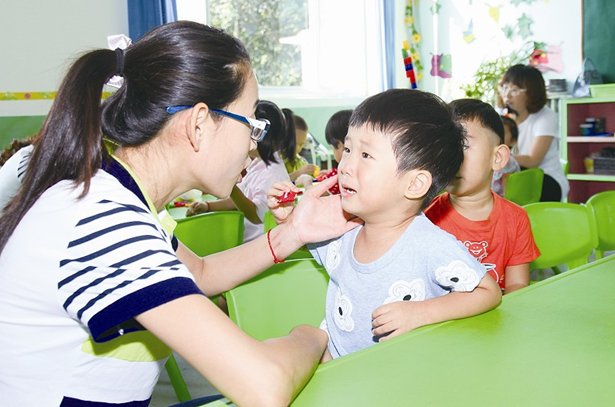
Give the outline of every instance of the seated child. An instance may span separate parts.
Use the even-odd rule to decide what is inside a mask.
[[[303,148],[306,142],[308,135],[308,127],[306,121],[301,117],[295,114],[289,109],[282,109],[287,117],[289,113],[293,115],[294,129],[296,137],[296,150],[292,158],[285,159],[285,165],[291,181],[296,181],[299,176],[306,174],[312,176],[316,176],[317,167],[315,164],[311,164],[302,156],[299,153]]]
[[[520,171],[520,166],[512,154],[511,154],[506,166],[500,170],[494,171],[492,181],[492,189],[500,196],[504,197],[505,193],[505,189],[509,174]],[[504,126],[504,143],[508,146],[511,153],[517,142],[518,136],[518,128],[516,122],[508,116],[500,116]]]
[[[263,100],[258,103],[256,110],[256,118],[267,118],[270,122],[270,127],[265,138],[258,143],[256,150],[250,151],[250,155],[253,159],[247,168],[245,176],[233,189],[229,198],[208,202],[196,202],[190,205],[185,216],[191,216],[202,213],[213,211],[238,210],[244,213],[244,243],[253,240],[264,233],[264,215],[268,211],[267,202],[267,192],[271,187],[273,183],[289,179],[282,157],[292,157],[295,153],[295,136],[288,131],[293,125],[288,126],[284,115],[277,105],[269,101]]]
[[[475,258],[485,265],[489,273],[506,294],[527,286],[529,282],[529,263],[538,257],[540,253],[534,241],[528,217],[524,209],[504,199],[491,191],[492,174],[494,170],[501,170],[508,161],[510,151],[504,143],[504,131],[502,122],[498,114],[490,105],[475,99],[461,99],[451,102],[455,116],[467,130],[467,144],[464,161],[457,176],[446,189],[446,193],[439,195],[425,212],[426,216],[435,224],[458,238],[468,249]]]
[[[365,223],[336,239],[308,246],[316,260],[325,267],[330,277],[323,328],[329,333],[328,350],[323,357],[323,361],[342,356],[425,325],[479,314],[495,307],[501,299],[501,293],[493,279],[456,238],[432,224],[421,212],[457,173],[463,159],[464,135],[462,128],[454,122],[450,108],[435,95],[417,90],[392,89],[366,99],[353,111],[338,172],[341,195],[328,198],[341,200],[343,210],[362,219]],[[281,223],[293,204],[276,204],[275,197],[297,188],[289,183],[276,183],[269,193],[269,207]]]

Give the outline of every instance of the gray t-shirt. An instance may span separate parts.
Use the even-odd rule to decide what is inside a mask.
[[[325,267],[330,277],[326,301],[326,316],[322,326],[329,334],[329,349],[333,359],[378,343],[372,332],[372,313],[379,306],[397,301],[421,301],[445,295],[453,291],[473,291],[487,271],[455,237],[437,227],[421,212],[412,222],[396,243],[382,257],[368,264],[358,263],[353,252],[356,238],[362,226],[358,227],[338,238],[309,246],[314,258]]]

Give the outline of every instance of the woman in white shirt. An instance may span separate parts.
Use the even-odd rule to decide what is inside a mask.
[[[518,155],[514,156],[522,168],[533,168],[538,167],[544,170],[544,180],[541,201],[561,201],[568,196],[569,184],[561,165],[559,158],[559,143],[558,120],[556,113],[546,106],[547,100],[545,83],[541,72],[534,67],[523,65],[516,65],[509,68],[505,73],[498,87],[499,98],[498,103],[501,108],[506,108],[509,112],[514,113],[519,130],[518,143]]]

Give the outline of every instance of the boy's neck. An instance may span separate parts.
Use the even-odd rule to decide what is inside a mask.
[[[457,196],[449,193],[449,201],[454,210],[464,217],[472,221],[482,221],[487,220],[493,211],[494,203],[494,198],[490,189],[476,194],[465,196]]]
[[[362,263],[371,263],[384,255],[396,243],[407,228],[418,215],[418,213],[413,216],[384,222],[370,222],[366,221],[363,227],[358,233],[354,248],[354,256],[356,260]]]

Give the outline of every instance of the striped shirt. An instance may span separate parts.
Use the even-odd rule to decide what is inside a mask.
[[[23,218],[0,256],[0,395],[5,405],[68,406],[92,406],[102,402],[109,405],[136,406],[147,405],[170,350],[137,323],[134,317],[159,305],[187,295],[201,293],[188,270],[175,256],[171,238],[161,227],[130,178],[121,176],[112,168],[97,171],[91,183],[90,191],[83,199],[77,199],[82,190],[69,181],[62,181],[47,190]]]

